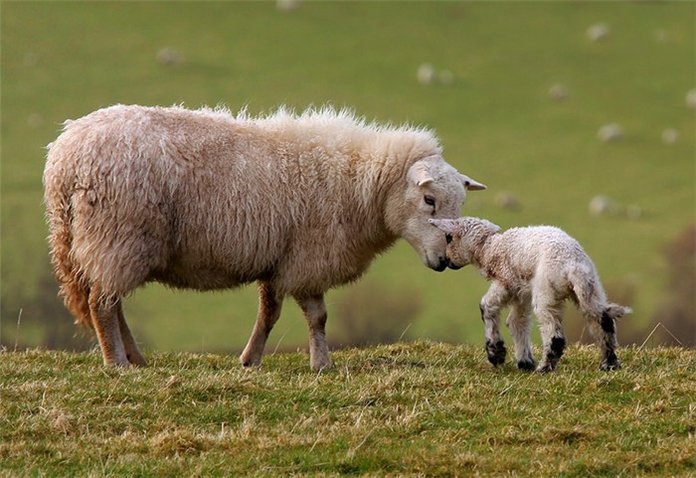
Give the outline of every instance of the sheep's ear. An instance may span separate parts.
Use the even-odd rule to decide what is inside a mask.
[[[467,190],[473,190],[471,191],[479,190],[483,190],[487,189],[487,186],[463,174],[460,174],[460,179],[462,183]]]
[[[454,235],[458,230],[457,225],[458,225],[456,220],[446,219],[428,219],[428,222],[447,234]]]
[[[426,165],[419,161],[414,164],[409,170],[408,176],[411,181],[420,187],[430,183],[434,180],[432,176],[428,170]]]

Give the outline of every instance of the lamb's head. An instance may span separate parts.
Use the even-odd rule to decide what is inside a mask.
[[[417,251],[425,265],[437,271],[442,271],[449,265],[446,254],[446,243],[442,234],[427,223],[430,218],[458,218],[467,190],[483,190],[486,186],[460,173],[453,167],[444,161],[441,156],[435,155],[415,162],[408,171],[406,185],[398,195],[391,195],[387,204],[386,217],[387,223],[394,232],[405,239]]]
[[[490,236],[497,233],[502,229],[488,220],[471,217],[463,217],[456,219],[430,219],[428,222],[444,233],[445,240],[447,244],[446,255],[451,268],[457,269],[472,263],[476,254]]]

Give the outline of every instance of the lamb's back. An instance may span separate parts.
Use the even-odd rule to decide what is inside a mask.
[[[551,226],[530,226],[511,228],[496,236],[490,247],[489,255],[498,264],[502,274],[507,275],[510,280],[521,281],[531,280],[538,272],[540,267],[547,269],[561,271],[567,264],[583,260],[587,256],[576,240],[559,228]]]

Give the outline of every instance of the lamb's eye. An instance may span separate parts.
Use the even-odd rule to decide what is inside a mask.
[[[446,243],[449,244],[452,242],[453,238],[451,234],[447,234],[445,235],[446,241]]]
[[[424,196],[424,201],[427,205],[435,207],[435,198],[431,196],[427,195]]]

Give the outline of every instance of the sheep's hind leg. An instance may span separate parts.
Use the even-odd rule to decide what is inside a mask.
[[[325,327],[327,315],[323,294],[319,294],[308,297],[296,297],[296,299],[305,314],[309,329],[309,341],[310,365],[313,370],[320,370],[331,366],[328,346],[326,340]]]
[[[543,347],[543,355],[542,360],[536,371],[540,373],[544,373],[554,371],[565,350],[566,342],[562,327],[562,303],[547,300],[545,296],[534,298],[533,308],[539,322]]]
[[[616,354],[616,349],[618,346],[615,327],[615,320],[604,311],[599,320],[591,319],[589,321],[592,334],[595,338],[603,354],[603,359],[600,365],[600,369],[606,371],[621,369],[621,364]]]
[[[240,357],[240,361],[244,367],[257,366],[261,364],[263,352],[268,338],[271,331],[280,316],[282,305],[282,296],[278,295],[270,283],[261,281],[259,284],[259,302],[258,315],[251,335],[245,348]]]
[[[92,321],[102,353],[104,364],[112,366],[130,366],[125,349],[119,324],[119,314],[120,300],[102,296],[99,292],[93,288],[89,297],[89,305]]]
[[[500,308],[504,307],[509,297],[507,290],[500,284],[493,282],[489,289],[482,299],[480,304],[481,318],[484,324],[487,358],[496,367],[504,363],[506,355],[506,349],[502,338],[499,331]]]
[[[119,301],[117,307],[119,327],[127,359],[132,365],[141,366],[146,366],[147,362],[140,352],[128,326],[126,322],[121,301]]]
[[[532,352],[530,340],[531,314],[531,305],[527,302],[514,301],[511,304],[510,312],[507,318],[506,323],[512,334],[515,344],[515,355],[517,363],[517,367],[522,370],[535,370],[536,364]]]

